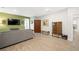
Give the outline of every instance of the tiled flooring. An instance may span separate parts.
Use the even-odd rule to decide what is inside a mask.
[[[48,35],[43,35],[38,33],[36,34],[35,34],[33,39],[19,43],[15,45],[13,45],[9,47],[8,47],[0,50],[3,51],[69,51],[76,50],[72,45],[72,43],[66,40],[64,40],[60,38],[53,37]]]
[[[73,44],[74,45],[76,50],[79,50],[79,32],[74,31],[73,37],[74,35],[73,39],[74,37]]]

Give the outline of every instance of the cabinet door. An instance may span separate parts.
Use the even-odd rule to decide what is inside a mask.
[[[52,28],[53,34],[62,34],[62,22],[54,22],[53,27],[52,25],[53,30]]]
[[[62,33],[62,22],[57,22],[57,34],[61,35]]]
[[[54,22],[53,27],[53,34],[57,34],[57,24],[58,23]]]

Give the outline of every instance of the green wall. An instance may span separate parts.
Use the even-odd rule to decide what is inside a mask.
[[[12,28],[15,28],[24,29],[24,23],[23,23],[25,18],[28,18],[24,16],[14,15],[6,13],[4,13],[0,12],[0,32],[8,31]],[[7,18],[19,19],[20,19],[20,25],[8,25],[8,22],[7,24],[8,21],[7,20],[9,19]]]

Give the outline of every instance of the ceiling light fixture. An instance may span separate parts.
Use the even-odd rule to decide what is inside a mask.
[[[15,12],[18,10],[13,10]]]
[[[45,11],[50,11],[52,9],[45,9]]]

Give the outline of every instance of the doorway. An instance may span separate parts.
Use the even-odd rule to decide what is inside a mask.
[[[41,20],[34,20],[34,32],[37,33],[41,33]]]
[[[27,18],[24,20],[24,25],[25,29],[30,29],[30,20],[31,19]]]
[[[74,17],[73,20],[73,45],[77,48],[79,48],[79,17]]]

